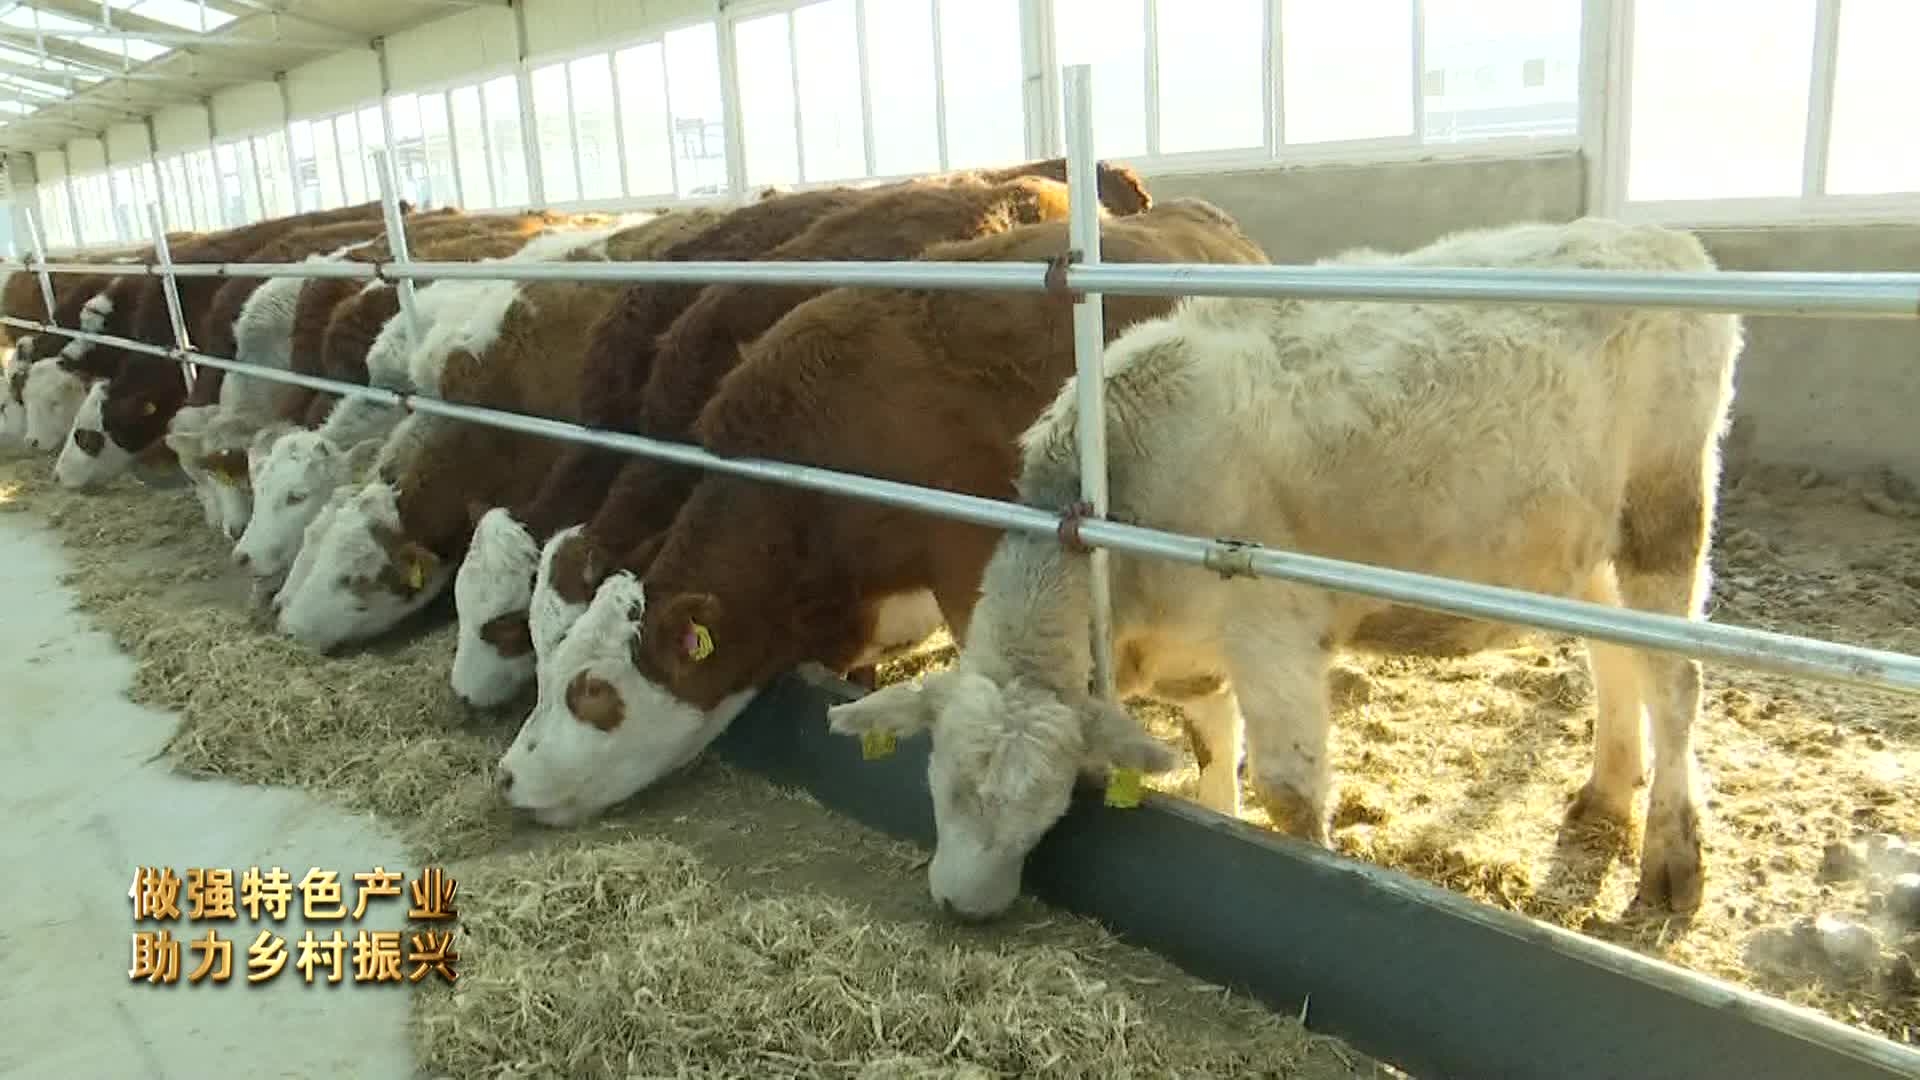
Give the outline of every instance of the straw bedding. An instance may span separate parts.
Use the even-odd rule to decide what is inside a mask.
[[[451,626],[324,660],[271,634],[244,615],[244,585],[187,489],[153,490],[126,479],[95,495],[77,496],[52,487],[47,458],[0,457],[0,508],[52,524],[74,562],[68,581],[84,609],[138,661],[131,697],[184,718],[164,755],[188,774],[305,788],[399,827],[420,861],[445,864],[459,884],[461,978],[456,988],[419,988],[412,1014],[422,1072],[456,1077],[581,1076],[769,1077],[1220,1076],[1344,1077],[1389,1072],[1327,1038],[1182,974],[1154,955],[1120,945],[1086,921],[1058,916],[1024,899],[1000,926],[959,928],[927,910],[923,855],[829,814],[809,797],[707,761],[591,826],[565,832],[515,825],[489,791],[490,768],[514,733],[512,722],[465,720],[446,686]]]

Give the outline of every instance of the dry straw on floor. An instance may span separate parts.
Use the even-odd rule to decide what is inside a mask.
[[[1120,946],[1085,921],[1052,916],[1025,900],[1006,926],[957,929],[926,911],[923,865],[912,852],[826,812],[812,800],[709,762],[597,825],[567,832],[517,826],[490,794],[490,768],[512,736],[512,722],[468,723],[446,686],[451,628],[328,660],[309,654],[252,622],[224,540],[206,526],[190,491],[149,489],[127,480],[88,497],[53,488],[45,456],[0,460],[0,511],[24,511],[55,526],[75,566],[68,578],[84,609],[138,661],[131,697],[184,718],[164,754],[175,767],[193,775],[304,788],[399,827],[422,862],[446,863],[459,884],[461,980],[454,990],[422,989],[413,1015],[422,1068],[441,1076],[722,1077],[1256,1076],[1332,1078],[1381,1072],[1338,1044],[1181,974],[1156,956]]]

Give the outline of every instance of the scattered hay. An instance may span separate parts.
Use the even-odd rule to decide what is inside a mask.
[[[1756,970],[1746,959],[1748,942],[1761,933],[1825,911],[1860,919],[1880,896],[1867,884],[1816,880],[1824,845],[1865,832],[1892,832],[1920,844],[1920,704],[1915,699],[1707,665],[1706,705],[1695,739],[1709,791],[1706,823],[1707,901],[1689,920],[1636,907],[1639,830],[1565,824],[1564,811],[1589,770],[1595,696],[1580,642],[1542,635],[1520,648],[1460,661],[1343,657],[1329,680],[1336,717],[1332,745],[1337,781],[1333,843],[1343,854],[1398,869],[1480,900],[1778,996],[1898,1041],[1920,1044],[1920,993],[1894,985],[1846,984]],[[1714,620],[1913,653],[1920,652],[1920,540],[1907,513],[1871,496],[1885,488],[1904,508],[1915,501],[1883,481],[1831,483],[1800,470],[1750,468],[1726,491],[1714,560]],[[1132,703],[1149,729],[1186,756],[1181,769],[1151,782],[1160,791],[1194,799],[1198,777],[1174,708]],[[1888,934],[1887,948],[1920,950],[1920,939]],[[1250,798],[1242,815],[1250,824],[1269,824]],[[920,665],[922,670],[951,664],[951,652]]]
[[[570,845],[466,870],[461,881],[474,897],[461,909],[474,957],[457,988],[425,996],[415,1015],[421,1053],[429,1066],[457,1076],[761,1076],[814,1077],[1299,1075],[1311,1062],[1296,1027],[1271,1014],[1236,1005],[1243,1028],[1231,1037],[1194,1037],[1170,1029],[1112,974],[1068,950],[1049,947],[941,947],[900,926],[869,922],[836,901],[815,896],[751,897],[715,885],[700,862],[677,844],[631,838],[615,844]]]
[[[425,1069],[455,1076],[932,1077],[1258,1075],[1327,1078],[1383,1072],[1334,1042],[1186,976],[1151,954],[1118,945],[1090,924],[1021,902],[1025,918],[988,930],[953,927],[926,910],[923,854],[828,814],[808,793],[779,788],[710,760],[591,826],[564,832],[517,825],[490,792],[490,771],[515,725],[469,726],[446,685],[452,627],[357,653],[322,659],[264,630],[245,613],[245,587],[189,490],[150,490],[129,479],[86,497],[51,486],[45,457],[0,457],[0,508],[39,514],[66,540],[79,605],[137,661],[130,697],[183,717],[164,753],[174,767],[198,775],[303,788],[398,827],[423,863],[446,863],[459,885],[458,985],[413,990],[415,1039]]]

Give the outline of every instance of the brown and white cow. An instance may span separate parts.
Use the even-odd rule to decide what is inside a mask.
[[[701,478],[665,534],[640,546],[628,565],[602,582],[590,606],[539,666],[537,706],[500,764],[510,803],[560,823],[595,813],[685,762],[773,675],[811,661],[842,672],[944,622],[963,635],[997,532],[922,513],[710,473]],[[747,349],[694,426],[700,443],[718,454],[780,459],[988,497],[1012,498],[1019,436],[1074,372],[1071,303],[1053,294],[840,288],[802,304]],[[1111,262],[1264,263],[1266,258],[1223,212],[1202,201],[1182,199],[1102,224],[1103,257]],[[955,261],[1048,261],[1068,251],[1068,225],[1049,221],[977,240],[931,247],[922,258]],[[1172,297],[1108,297],[1107,335],[1172,309]]]
[[[491,635],[516,642],[538,607],[544,630],[533,639],[543,645],[578,612],[603,571],[634,542],[665,527],[696,475],[653,460],[624,458],[594,447],[571,447],[530,506],[489,516],[476,533],[474,550],[488,568],[460,597],[461,651],[456,660],[456,692],[473,704],[501,705],[533,678],[532,656],[508,657],[486,643]],[[929,244],[992,235],[1020,225],[1065,218],[1067,200],[1063,162],[1056,159],[991,171],[943,174],[859,191],[776,197],[736,212],[732,221],[697,238],[686,257],[858,261],[914,258]],[[704,289],[633,363],[588,366],[607,385],[589,386],[595,398],[632,404],[614,427],[664,439],[683,439],[719,380],[737,362],[741,348],[801,303],[826,290],[807,286],[723,285]],[[1123,215],[1141,212],[1152,200],[1130,169],[1102,163],[1098,169],[1104,210]],[[775,247],[753,251],[749,241],[768,238],[803,222],[807,224]],[[584,515],[601,492],[592,520],[558,538],[550,534]],[[624,339],[611,332],[598,339],[598,349]],[[749,238],[737,251],[725,250],[732,238]],[[542,539],[557,550],[542,553]],[[561,574],[542,576],[542,566]]]

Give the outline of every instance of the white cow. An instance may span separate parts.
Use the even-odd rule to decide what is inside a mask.
[[[1113,518],[1197,534],[1701,619],[1718,473],[1719,443],[1744,332],[1737,317],[1600,308],[1191,299],[1166,318],[1134,325],[1109,348],[1106,392]],[[829,712],[840,734],[931,731],[929,775],[940,840],[928,875],[934,900],[962,917],[992,917],[1016,897],[1024,857],[1067,807],[1075,776],[1113,767],[1160,772],[1174,760],[1116,704],[1090,695],[1086,560],[1038,537],[1008,535],[984,574],[983,588],[957,666],[916,683],[892,686]],[[1232,777],[1244,721],[1252,789],[1279,827],[1324,844],[1332,785],[1326,674],[1336,648],[1456,656],[1503,644],[1514,629],[1394,606],[1359,595],[1266,581],[1231,581],[1188,565],[1115,557],[1113,643],[1122,695],[1165,677],[1225,677],[1223,705],[1193,718],[1211,759],[1205,771]],[[1575,813],[1626,820],[1645,768],[1643,711],[1652,721],[1653,768],[1639,892],[1687,911],[1701,902],[1700,799],[1690,732],[1700,706],[1699,663],[1676,656],[1589,645],[1598,699],[1595,758]],[[1456,234],[1398,259],[1360,251],[1330,261],[1404,265],[1707,271],[1715,267],[1693,236],[1590,219]],[[1063,511],[1079,497],[1072,381],[1023,438],[1022,501]]]

